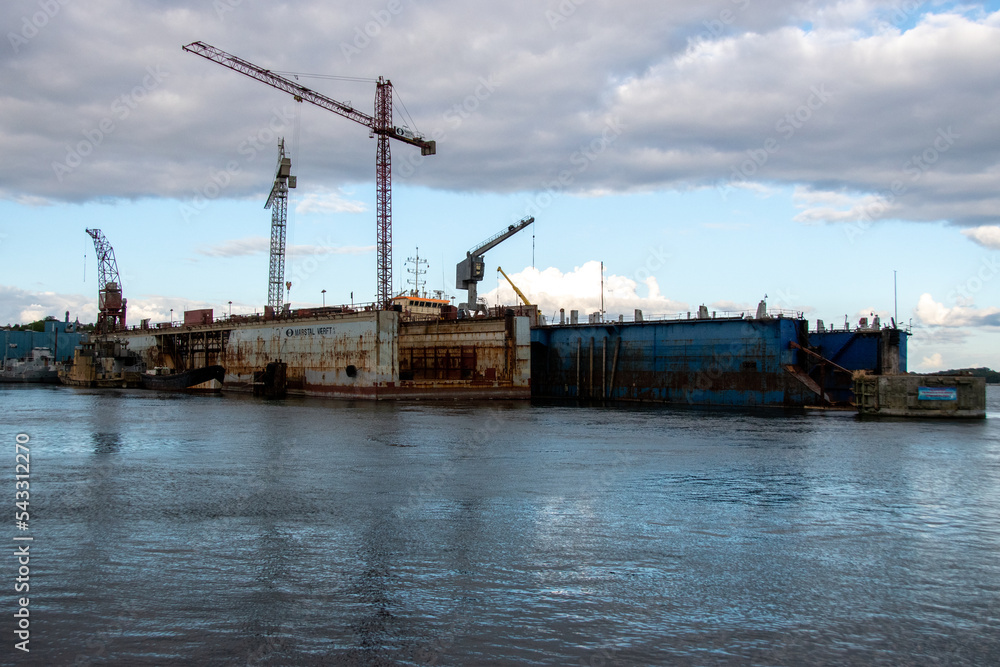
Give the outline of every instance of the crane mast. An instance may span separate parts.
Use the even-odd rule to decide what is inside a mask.
[[[459,308],[475,313],[480,309],[477,293],[477,283],[483,279],[485,274],[485,260],[484,256],[486,252],[534,222],[534,217],[528,216],[513,224],[468,251],[466,258],[456,265],[456,288],[468,290],[467,303],[461,304]]]
[[[376,83],[375,115],[368,115],[345,103],[334,100],[275,73],[198,40],[181,48],[186,51],[193,53],[278,89],[293,95],[296,101],[310,103],[347,118],[368,128],[370,135],[378,139],[376,153],[377,283],[377,303],[379,308],[388,308],[391,302],[392,267],[391,228],[391,160],[389,139],[394,139],[420,148],[423,156],[436,155],[436,141],[428,140],[405,129],[394,126],[392,118],[392,83],[380,76]]]
[[[279,156],[272,188],[264,208],[272,208],[272,217],[268,293],[268,305],[273,313],[278,313],[281,308],[284,280],[285,250],[286,238],[288,189],[296,187],[296,177],[290,174],[291,160],[285,155],[284,138],[279,143]]]
[[[103,336],[126,328],[126,312],[127,300],[123,298],[121,281],[113,248],[106,238],[99,229],[85,229],[93,239],[99,266],[99,296],[98,301],[99,311],[95,329],[98,336]]]

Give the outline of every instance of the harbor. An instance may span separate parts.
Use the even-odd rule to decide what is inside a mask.
[[[6,4],[0,124],[0,392],[14,519],[8,526],[5,665],[475,667],[979,666],[1000,664],[1000,120],[1000,7],[993,3],[752,2],[552,3],[356,2],[79,3],[42,0]]]
[[[484,654],[503,664],[713,664],[717,663],[832,664],[912,662],[916,645],[927,662],[978,665],[998,647],[997,470],[1000,394],[990,385],[987,420],[858,420],[849,413],[710,409],[632,403],[616,408],[536,405],[529,401],[357,401],[293,395],[279,402],[232,391],[213,397],[141,390],[0,385],[0,400],[31,440],[33,555],[45,553],[31,573],[32,652],[51,664],[83,662],[141,665],[180,663],[301,664],[482,664]]]

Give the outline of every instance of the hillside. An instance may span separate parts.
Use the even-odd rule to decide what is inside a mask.
[[[931,373],[931,375],[958,375],[967,374],[979,377],[985,377],[988,384],[1000,384],[1000,372],[987,368],[967,368],[965,369],[955,369]]]

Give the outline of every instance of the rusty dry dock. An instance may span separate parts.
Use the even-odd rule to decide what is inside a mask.
[[[148,366],[167,366],[180,370],[219,364],[226,368],[226,390],[252,391],[255,379],[273,362],[283,362],[287,390],[290,394],[359,399],[442,398],[530,398],[530,319],[510,311],[498,317],[424,322],[404,322],[399,312],[371,310],[334,312],[330,309],[316,309],[277,319],[266,319],[262,316],[236,316],[214,322],[209,316],[194,324],[130,330],[120,335],[129,342],[129,350],[142,358]]]

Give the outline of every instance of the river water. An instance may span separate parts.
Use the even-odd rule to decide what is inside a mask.
[[[1000,389],[989,387],[989,418],[974,422],[865,420],[843,413],[789,414],[658,408],[584,408],[516,403],[372,403],[301,399],[272,402],[245,396],[195,396],[55,387],[2,387],[0,393],[9,472],[4,493],[13,500],[16,434],[30,437],[30,528],[8,528],[8,552],[30,543],[30,654],[15,650],[16,557],[2,558],[5,664],[237,665],[358,664],[686,665],[743,664],[983,665],[1000,663]]]

